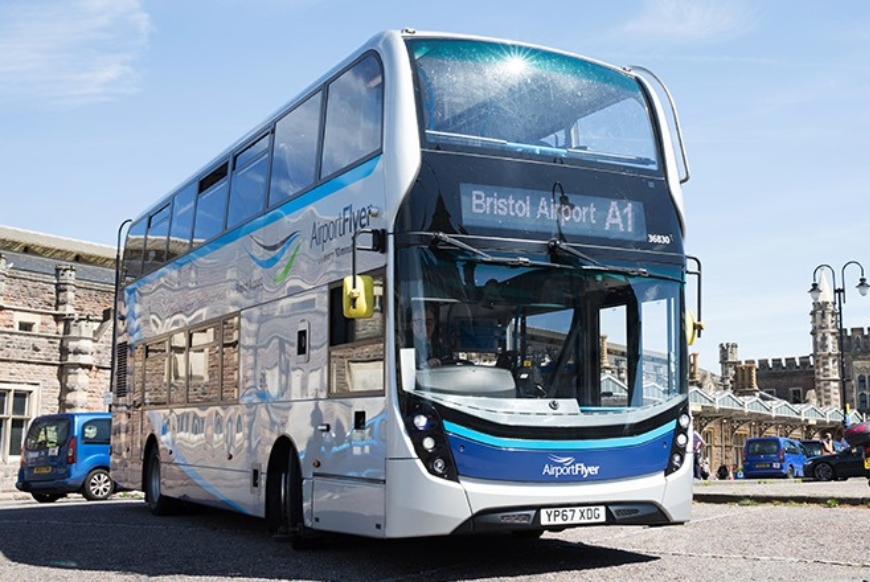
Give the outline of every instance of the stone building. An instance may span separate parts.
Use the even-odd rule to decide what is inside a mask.
[[[843,409],[843,385],[840,372],[840,350],[842,350],[845,367],[846,405],[850,411],[855,411],[863,417],[870,414],[870,329],[854,328],[846,330],[841,348],[833,297],[824,278],[820,283],[821,293],[818,301],[814,301],[810,312],[812,349],[811,355],[792,358],[740,362],[737,356],[737,344],[723,344],[720,348],[720,362],[723,388],[731,390],[738,394],[760,391],[793,404],[812,404],[824,408]],[[755,375],[754,379],[740,384],[735,376],[742,370]]]
[[[22,439],[29,421],[35,416],[62,411],[100,411],[109,409],[104,399],[109,390],[112,338],[112,321],[111,314],[114,273],[115,249],[106,246],[0,226],[0,468],[1,490],[12,489],[16,477]]]
[[[743,444],[747,438],[765,435],[789,436],[801,439],[818,438],[824,432],[830,432],[838,439],[843,433],[844,407],[848,412],[850,422],[863,422],[870,413],[870,332],[862,328],[847,330],[841,347],[834,299],[825,279],[820,282],[821,295],[812,305],[810,316],[811,355],[788,358],[740,361],[736,342],[719,345],[721,374],[717,386],[701,386],[696,382],[692,397],[696,429],[701,430],[706,444],[705,455],[714,469],[721,464],[740,466]],[[844,355],[846,403],[843,407],[840,361],[840,349]]]

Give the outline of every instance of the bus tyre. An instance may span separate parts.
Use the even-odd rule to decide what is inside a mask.
[[[148,459],[144,485],[145,499],[152,514],[158,516],[173,514],[174,505],[173,500],[162,494],[161,489],[161,472],[159,454],[157,447],[151,449]]]
[[[88,501],[97,501],[107,499],[112,493],[114,489],[114,485],[108,471],[101,468],[93,470],[86,476],[82,490],[82,494]]]
[[[293,548],[298,550],[311,548],[310,532],[305,528],[302,505],[302,484],[301,469],[295,452],[291,449],[284,460],[270,474],[268,478],[268,496],[269,524],[274,540],[282,542],[290,542]]]

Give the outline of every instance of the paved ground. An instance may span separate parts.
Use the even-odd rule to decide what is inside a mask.
[[[779,479],[716,481],[696,481],[694,488],[694,500],[705,503],[754,502],[764,503],[779,502],[810,503],[832,505],[859,505],[870,506],[870,487],[866,478],[852,478],[844,481],[824,482]]]
[[[861,505],[870,507],[870,488],[866,479],[852,478],[845,481],[831,482],[822,482],[779,479],[716,481],[695,481],[694,496],[695,501],[706,503],[731,503],[746,502],[769,503],[808,503],[828,505]],[[31,500],[31,495],[12,490],[0,490],[0,500]],[[133,492],[119,494],[124,496],[141,497],[141,493]]]

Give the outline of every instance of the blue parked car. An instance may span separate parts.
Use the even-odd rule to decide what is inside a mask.
[[[54,502],[70,493],[81,493],[87,500],[105,500],[113,493],[115,486],[109,474],[111,422],[111,413],[62,413],[37,417],[31,422],[22,449],[22,457],[16,485],[17,490],[30,493],[35,500],[41,503]]]
[[[747,439],[743,453],[743,472],[745,478],[784,477],[789,478],[802,477],[804,466],[808,458],[807,452],[803,445],[797,440],[789,438],[772,436]]]

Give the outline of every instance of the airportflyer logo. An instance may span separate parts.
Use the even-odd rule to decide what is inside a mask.
[[[274,282],[279,284],[285,281],[288,277],[302,244],[302,239],[299,231],[295,231],[283,239],[273,244],[268,244],[258,240],[252,236],[250,238],[260,251],[258,254],[266,254],[265,258],[260,258],[254,255],[250,250],[246,249],[247,254],[257,265],[263,269],[271,269],[276,265],[283,262],[279,272],[274,278]]]
[[[545,464],[542,471],[542,475],[551,477],[558,479],[561,477],[579,477],[585,479],[591,476],[597,476],[599,472],[600,466],[596,465],[587,466],[582,462],[577,461],[575,457],[565,456],[549,455],[549,463]]]

